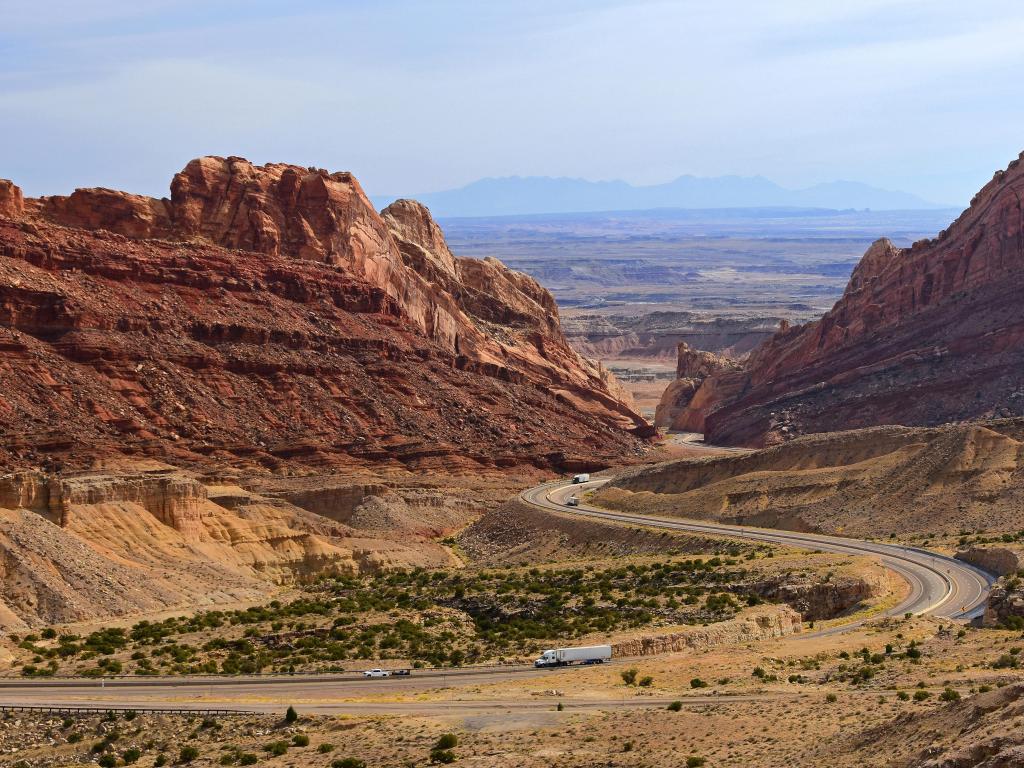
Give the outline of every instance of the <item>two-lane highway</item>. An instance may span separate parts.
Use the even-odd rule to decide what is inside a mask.
[[[695,521],[616,512],[587,505],[580,500],[578,506],[567,506],[568,499],[599,487],[611,479],[596,479],[580,485],[562,479],[521,492],[521,501],[544,510],[629,524],[779,544],[788,546],[848,554],[873,556],[908,582],[910,589],[905,599],[885,612],[886,615],[901,615],[908,612],[961,620],[971,619],[983,612],[986,597],[995,577],[968,564],[943,555],[915,548],[834,536]],[[844,631],[850,624],[828,630],[832,632]]]

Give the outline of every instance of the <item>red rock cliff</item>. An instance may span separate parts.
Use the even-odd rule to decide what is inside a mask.
[[[69,196],[22,201],[16,186],[0,186],[0,466],[61,461],[80,466],[105,453],[152,456],[191,464],[256,464],[273,468],[292,461],[313,464],[396,461],[412,466],[600,463],[636,449],[626,430],[647,430],[612,378],[567,347],[552,297],[531,279],[490,260],[456,259],[425,207],[402,200],[378,215],[352,175],[278,164],[257,167],[240,158],[192,160],[172,181],[170,199],[159,200],[102,189],[79,190]]]
[[[853,273],[845,293],[832,310],[815,323],[783,329],[753,352],[742,371],[712,376],[703,382],[701,396],[708,439],[725,443],[756,445],[771,444],[799,434],[888,424],[931,425],[960,420],[1024,414],[1024,164],[1018,159],[1001,171],[973,199],[970,208],[937,237],[900,250],[884,239],[873,244]]]

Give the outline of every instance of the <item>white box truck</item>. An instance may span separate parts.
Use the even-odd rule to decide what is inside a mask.
[[[573,475],[572,484],[579,484],[589,482],[590,478],[590,474],[585,473]]]
[[[599,664],[611,659],[612,649],[610,645],[600,645],[596,646],[569,648],[561,648],[545,650],[535,662],[535,667],[549,667],[566,666],[576,664]]]

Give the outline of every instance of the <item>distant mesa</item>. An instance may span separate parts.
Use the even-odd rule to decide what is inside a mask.
[[[763,177],[724,176],[720,177],[699,177],[686,175],[668,183],[645,186],[632,186],[622,181],[589,181],[582,179],[543,177],[519,177],[485,178],[457,189],[416,195],[437,217],[483,217],[513,215],[643,210],[662,208],[708,209],[785,207],[800,208],[898,210],[941,209],[949,206],[939,205],[908,193],[881,189],[857,182],[841,181],[819,184],[803,189],[786,189]],[[389,199],[374,197],[374,203],[381,208]]]
[[[713,442],[757,447],[784,442],[798,435],[881,425],[933,426],[949,422],[1023,416],[1024,410],[1024,167],[1024,153],[977,194],[966,211],[934,239],[917,241],[911,248],[898,248],[885,238],[873,243],[854,270],[843,296],[819,321],[782,329],[752,352],[741,366],[725,367],[701,379],[699,386],[677,384],[667,392],[660,413],[705,425],[706,438]]]

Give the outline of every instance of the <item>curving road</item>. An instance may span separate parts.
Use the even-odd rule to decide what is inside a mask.
[[[521,501],[548,511],[658,528],[721,536],[839,553],[874,556],[884,565],[904,578],[911,589],[902,602],[886,611],[884,615],[925,614],[958,620],[968,620],[982,614],[988,592],[995,579],[989,574],[968,564],[943,555],[916,548],[825,535],[657,517],[605,510],[581,503],[574,507],[566,506],[569,497],[600,487],[611,479],[598,479],[579,485],[562,479],[529,489],[520,494]],[[820,632],[815,635],[843,632],[855,625],[848,624]]]

